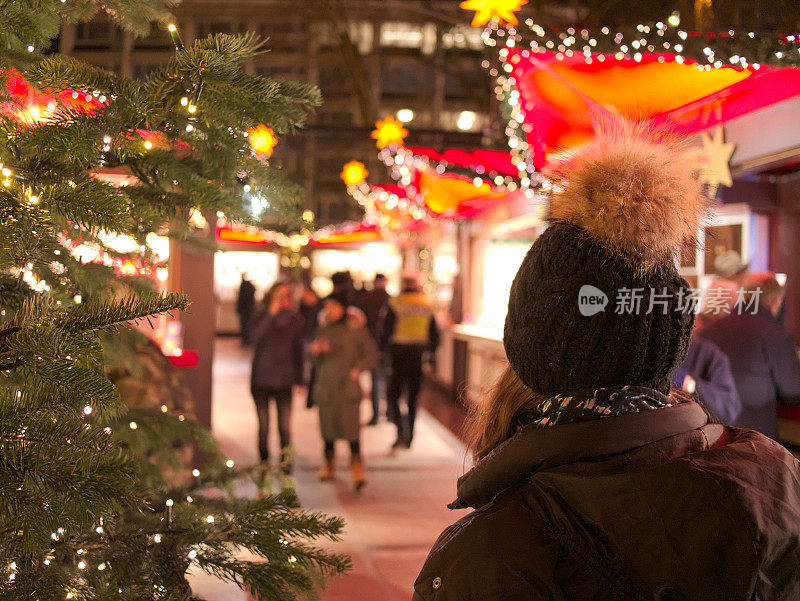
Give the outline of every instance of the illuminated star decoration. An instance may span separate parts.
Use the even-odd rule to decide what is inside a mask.
[[[270,157],[278,141],[274,133],[273,129],[262,124],[257,127],[249,130],[248,131],[251,147],[257,152]]]
[[[403,122],[396,120],[393,116],[389,116],[384,119],[380,120],[375,123],[376,129],[370,134],[377,142],[376,146],[380,149],[392,145],[399,146],[403,146],[403,140],[409,133],[407,129],[403,126]]]
[[[347,186],[355,185],[365,180],[368,174],[368,172],[365,166],[362,162],[351,160],[343,166],[340,176]]]
[[[471,10],[476,11],[471,24],[475,27],[479,27],[485,25],[491,21],[497,22],[504,21],[514,26],[518,25],[518,19],[513,12],[520,9],[523,5],[527,4],[528,0],[466,0],[460,3],[460,7],[467,10]]]
[[[732,180],[729,163],[735,148],[735,144],[724,141],[724,135],[722,127],[718,126],[712,134],[705,132],[701,133],[702,147],[690,148],[686,154],[694,163],[698,169],[697,179],[702,183],[711,186],[714,190],[720,185],[728,187],[732,186]]]

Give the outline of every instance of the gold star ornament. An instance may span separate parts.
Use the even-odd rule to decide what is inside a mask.
[[[732,178],[730,170],[730,160],[735,149],[735,144],[724,141],[723,127],[719,126],[711,133],[704,131],[701,135],[702,147],[692,147],[687,150],[686,155],[693,163],[697,172],[697,179],[702,183],[714,187],[721,185],[728,187],[732,187]]]
[[[464,9],[476,11],[472,21],[472,26],[477,27],[483,26],[490,22],[506,22],[514,26],[518,25],[518,20],[514,12],[518,10],[524,5],[528,3],[528,0],[464,0],[459,6]]]
[[[389,116],[384,119],[380,120],[375,123],[376,128],[370,135],[376,140],[377,148],[383,148],[392,145],[399,146],[403,146],[403,141],[409,132],[403,125],[402,121],[396,120],[393,116]]]
[[[254,128],[248,130],[251,146],[255,151],[266,156],[271,155],[278,141],[272,128],[266,126],[262,124]]]
[[[368,175],[368,171],[362,162],[351,160],[343,166],[340,176],[347,186],[355,185],[365,180]]]

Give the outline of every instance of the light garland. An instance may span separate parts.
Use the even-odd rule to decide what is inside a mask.
[[[480,36],[487,48],[501,47],[497,53],[501,64],[495,66],[487,59],[482,64],[496,80],[495,96],[505,108],[507,120],[506,134],[513,161],[518,168],[521,186],[530,196],[535,188],[548,191],[553,187],[549,179],[536,171],[533,154],[527,140],[529,129],[509,56],[517,59],[530,53],[551,54],[559,61],[581,57],[585,63],[617,61],[642,61],[645,55],[655,56],[657,61],[694,65],[697,69],[706,71],[728,67],[740,70],[759,71],[763,65],[800,66],[800,35],[781,36],[736,30],[718,33],[687,31],[679,28],[680,18],[674,12],[666,21],[619,28],[602,27],[598,30],[570,27],[563,29],[546,28],[527,18],[519,29],[512,24],[505,26],[496,19],[488,22]],[[522,49],[520,54],[511,53],[511,49]]]

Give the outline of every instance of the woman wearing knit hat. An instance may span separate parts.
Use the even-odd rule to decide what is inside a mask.
[[[316,365],[313,397],[319,408],[320,429],[324,443],[324,463],[319,475],[320,480],[329,480],[333,477],[335,440],[340,439],[348,441],[350,446],[353,481],[356,491],[360,491],[365,483],[360,447],[360,422],[359,409],[362,396],[362,391],[358,381],[361,372],[371,369],[378,361],[378,351],[371,335],[362,322],[348,317],[349,298],[345,292],[334,292],[324,300],[323,309],[324,324],[319,327],[309,348]]]
[[[786,449],[756,432],[722,426],[694,399],[670,388],[670,375],[686,354],[696,307],[688,284],[677,272],[674,259],[682,245],[693,240],[702,211],[699,191],[678,148],[665,138],[638,125],[622,124],[600,133],[596,141],[573,157],[560,171],[564,176],[551,203],[550,226],[531,247],[512,285],[503,339],[510,364],[491,394],[478,405],[473,416],[475,467],[459,479],[455,507],[476,509],[441,534],[415,584],[414,601],[529,600],[800,600],[800,465]]]

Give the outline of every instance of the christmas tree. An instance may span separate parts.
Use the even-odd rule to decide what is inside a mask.
[[[253,149],[247,132],[264,124],[280,134],[301,125],[320,100],[317,90],[302,83],[280,82],[244,73],[243,63],[265,48],[254,35],[215,35],[184,47],[177,30],[169,26],[176,50],[171,60],[144,80],[128,79],[64,56],[44,54],[63,21],[85,20],[102,10],[115,23],[141,36],[149,32],[153,21],[167,22],[170,0],[18,0],[0,3],[0,354],[0,599],[192,599],[185,573],[192,566],[236,583],[259,599],[288,600],[313,589],[322,575],[347,570],[349,559],[317,547],[314,540],[338,538],[342,520],[302,511],[291,488],[246,499],[235,494],[247,479],[263,484],[260,470],[239,470],[223,458],[209,434],[183,415],[171,414],[168,407],[129,409],[107,376],[108,358],[131,346],[135,337],[127,324],[187,308],[189,300],[178,294],[157,295],[149,279],[126,274],[119,264],[153,265],[152,235],[189,238],[204,213],[222,212],[232,219],[296,231],[302,224],[300,191]],[[182,469],[176,450],[189,440],[205,459],[188,478],[172,477]],[[255,214],[243,199],[247,190],[271,198],[270,214]],[[123,236],[136,250],[122,252],[108,241]]]

